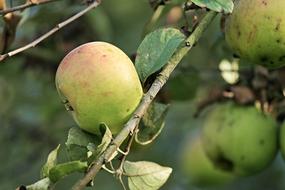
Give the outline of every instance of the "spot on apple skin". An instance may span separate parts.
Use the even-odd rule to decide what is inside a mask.
[[[265,140],[264,139],[260,139],[259,141],[259,145],[262,146],[264,146],[265,142]]]
[[[279,61],[282,62],[285,60],[285,55],[279,57]]]
[[[261,3],[262,5],[267,6],[268,4],[269,3],[265,0],[262,0]]]
[[[108,92],[103,92],[102,95],[104,97],[112,96],[113,94],[113,92],[111,91],[106,91]]]
[[[234,165],[233,161],[229,160],[231,159],[226,158],[225,154],[219,149],[219,152],[217,158],[214,159],[214,162],[217,167],[225,171],[230,172],[234,171]]]
[[[241,161],[244,161],[246,158],[243,154],[240,158]]]

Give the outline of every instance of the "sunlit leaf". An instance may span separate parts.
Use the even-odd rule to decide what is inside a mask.
[[[42,179],[33,184],[30,185],[25,188],[28,190],[48,190],[51,184],[51,182],[49,178],[46,178]]]
[[[124,164],[124,170],[126,174],[127,177],[128,175],[128,183],[130,190],[156,190],[158,189],[166,182],[170,175],[172,171],[172,169],[168,167],[164,167],[152,162],[143,161],[135,162],[126,161]]]

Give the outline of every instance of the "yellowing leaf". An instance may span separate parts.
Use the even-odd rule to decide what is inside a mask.
[[[164,167],[152,162],[142,161],[134,162],[126,161],[124,164],[124,170],[126,174],[127,177],[128,175],[128,183],[130,190],[156,190],[160,188],[167,180],[172,172],[172,168],[166,167]]]

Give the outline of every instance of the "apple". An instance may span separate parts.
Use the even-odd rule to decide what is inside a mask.
[[[55,80],[57,89],[61,97],[67,108],[71,113],[74,119],[81,128],[91,133],[99,134],[99,127],[100,123],[104,123],[108,125],[113,134],[119,132],[123,125],[130,117],[138,105],[142,97],[143,93],[139,78],[132,62],[124,52],[112,44],[104,42],[91,42],[82,45],[76,48],[66,55],[58,67]]]
[[[283,157],[285,160],[285,122],[283,122],[280,128],[280,134],[279,138],[281,139],[279,139],[280,145],[280,150]]]
[[[269,68],[277,68],[285,65],[285,11],[284,13],[285,4],[285,0],[240,0],[235,2],[235,6],[233,12],[226,21],[225,34],[226,40],[229,45],[237,55],[250,61],[257,64],[260,64]]]
[[[221,185],[230,182],[236,177],[229,172],[224,171],[216,167],[215,166],[205,153],[203,148],[201,139],[198,135],[196,137],[188,139],[187,140],[183,147],[181,161],[181,168],[183,172],[189,179],[192,185],[205,187],[210,186],[214,186]]]
[[[249,176],[257,173],[265,169],[275,158],[277,151],[277,124],[275,120],[269,116],[263,113],[253,106],[242,106],[231,102],[216,105],[208,114],[205,121],[202,132],[202,136],[203,146],[207,155],[215,164],[215,166],[226,171],[231,172],[239,176]]]

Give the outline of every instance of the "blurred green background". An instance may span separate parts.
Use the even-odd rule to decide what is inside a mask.
[[[38,180],[41,167],[44,163],[49,152],[59,144],[65,142],[69,128],[76,125],[60,101],[55,88],[54,79],[56,68],[66,53],[81,44],[91,41],[107,41],[114,44],[126,52],[130,56],[134,54],[142,39],[142,34],[145,26],[153,12],[147,0],[103,0],[102,6],[89,13],[58,32],[37,46],[16,56],[9,58],[0,64],[0,190],[14,189],[18,186],[30,184]],[[223,58],[231,59],[231,55],[225,44],[220,28],[220,18],[218,17],[207,31],[204,36],[175,71],[160,95],[160,99],[171,104],[170,110],[167,117],[165,129],[155,142],[145,147],[136,146],[127,159],[134,161],[141,160],[153,161],[174,168],[173,173],[162,189],[173,190],[225,189],[232,190],[281,190],[285,189],[285,171],[284,162],[279,155],[270,168],[258,175],[238,180],[225,186],[206,188],[195,187],[189,183],[189,177],[184,175],[181,171],[180,162],[181,151],[185,141],[193,137],[192,132],[200,127],[203,116],[197,119],[193,118],[197,100],[205,94],[205,90],[214,85],[224,85],[225,83],[219,72],[218,65]],[[18,27],[15,40],[10,50],[26,44],[47,31],[60,22],[84,8],[81,0],[62,0],[57,2],[25,10],[22,14],[22,19]],[[102,171],[95,180],[95,190],[123,189],[119,183],[112,175]],[[179,28],[186,24],[182,18],[177,22],[172,23],[168,11],[182,2],[177,0],[167,5],[162,16],[153,29],[170,25]],[[75,173],[59,183],[56,189],[69,189],[81,175]],[[10,2],[14,6],[25,2],[19,0]]]

